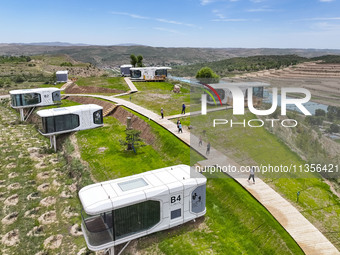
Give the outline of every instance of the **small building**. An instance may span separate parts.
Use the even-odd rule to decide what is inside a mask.
[[[130,68],[134,67],[131,65],[122,65],[120,66],[121,76],[125,77],[129,77],[130,75]]]
[[[10,91],[11,103],[11,107],[15,109],[20,109],[21,121],[26,120],[33,111],[35,107],[47,106],[57,104],[61,102],[61,94],[60,89],[51,87],[53,88],[46,88],[26,89],[14,90]],[[27,115],[25,116],[24,112],[24,108],[32,108],[27,110]]]
[[[168,72],[171,68],[169,67],[137,67],[133,68],[130,68],[130,73],[131,79],[138,81],[163,81],[167,78]]]
[[[60,108],[56,108],[41,110],[36,113],[41,119],[39,126],[39,130],[42,135],[50,137],[51,145],[56,151],[56,135],[66,133],[83,130],[96,128],[103,126],[103,107],[93,104],[89,104],[85,105],[80,105]]]
[[[56,77],[57,83],[66,82],[68,81],[68,71],[66,70],[64,71],[57,71],[56,73]]]
[[[225,82],[223,83],[209,84],[217,93],[219,96],[223,104],[233,105],[233,97],[231,91],[226,87],[232,87],[230,86],[238,87],[241,89],[244,95],[245,100],[245,104],[247,107],[248,89],[250,88],[252,89],[253,99],[254,105],[257,105],[261,103],[264,97],[264,88],[270,86],[270,84],[261,82]],[[210,92],[210,93],[207,98],[207,103],[210,104],[214,104],[219,101],[215,93],[209,89],[210,88],[205,87],[206,90]]]
[[[83,188],[79,191],[79,197],[83,208],[82,217],[82,229],[88,248],[93,251],[97,251],[114,247],[115,246],[149,234],[174,227],[202,216],[206,213],[206,178],[201,174],[196,172],[186,165],[179,165],[155,170],[131,176],[108,181],[90,185]]]

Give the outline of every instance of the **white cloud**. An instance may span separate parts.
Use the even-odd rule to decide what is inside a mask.
[[[315,29],[329,31],[338,31],[336,32],[340,31],[340,24],[336,24],[327,22],[319,22],[321,23],[317,23],[312,26]]]
[[[160,18],[156,18],[155,20],[163,23],[173,24],[178,25],[182,25],[190,27],[196,27],[195,25],[187,23],[180,22],[171,20],[164,19]]]
[[[191,27],[198,27],[192,24],[180,22],[179,21],[169,20],[161,18],[153,18],[139,15],[130,13],[122,12],[116,12],[114,11],[110,13],[116,15],[121,15],[130,17],[136,19],[153,20],[164,23],[179,25],[181,25]]]
[[[248,19],[238,18],[239,19],[234,18],[236,19],[230,18],[226,18],[222,19],[214,19],[210,21],[219,22],[242,22],[249,21]]]
[[[115,11],[111,12],[112,14],[117,15],[121,15],[128,16],[132,18],[139,19],[151,19],[148,17],[142,16],[134,14],[123,12],[113,12]]]
[[[200,4],[204,6],[205,5],[207,5],[216,1],[217,0],[201,0],[200,3]]]
[[[200,0],[200,4],[203,6],[208,5],[212,3],[219,2],[236,2],[240,0]]]
[[[251,9],[245,10],[248,12],[272,12],[276,11],[275,9],[265,8],[254,8],[256,9]]]
[[[329,18],[325,17],[314,17],[316,18],[312,18],[300,19],[303,21],[330,21],[334,20],[332,21],[340,20],[340,17],[327,17]]]
[[[162,27],[153,27],[154,30],[162,31],[170,33],[179,34],[184,34],[176,30],[166,28]]]
[[[220,19],[224,19],[227,17],[218,10],[216,9],[212,11],[214,14],[216,16]]]
[[[216,19],[212,19],[211,21],[218,22],[243,22],[248,21],[248,19],[242,18],[228,18],[225,14],[221,13],[221,11],[217,9],[213,9],[215,10],[212,10],[213,14],[217,17]]]

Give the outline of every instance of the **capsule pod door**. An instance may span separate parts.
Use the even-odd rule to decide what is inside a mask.
[[[184,204],[184,200],[183,187],[171,187],[171,184],[168,184],[170,191],[169,199],[169,203],[170,211],[169,209],[170,217],[170,227],[171,227],[182,224],[184,221],[184,209],[183,211]]]

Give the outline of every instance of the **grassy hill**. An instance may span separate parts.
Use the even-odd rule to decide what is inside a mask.
[[[252,254],[303,254],[296,243],[264,207],[257,202],[252,196],[233,180],[228,178],[213,178],[208,180],[207,187],[207,212],[206,216],[196,221],[196,223],[191,222],[181,226],[144,237],[130,244],[124,254],[133,254],[137,251],[141,254]],[[153,169],[181,163],[190,164],[190,148],[180,141],[176,139],[168,132],[153,122],[148,122],[147,118],[135,113],[149,124],[157,142],[138,149],[137,153],[124,151],[119,142],[120,139],[124,139],[125,126],[112,117],[105,118],[105,127],[98,129],[80,131],[76,134],[82,158],[88,162],[94,177],[99,181],[104,181],[110,179],[139,173]],[[105,152],[100,152],[100,148],[105,148]]]
[[[30,57],[26,55],[17,57],[13,56],[0,56],[0,94],[5,94],[12,89],[29,88],[53,85],[56,80],[54,73],[59,70],[69,70],[69,77],[84,77],[82,78],[100,76],[107,72],[100,70],[91,64],[74,60],[73,58],[65,54],[61,55],[36,55]]]

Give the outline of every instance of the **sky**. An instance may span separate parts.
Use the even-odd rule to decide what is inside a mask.
[[[10,0],[0,0],[0,43],[63,42],[103,45],[112,45],[130,43],[163,47],[178,47],[261,48],[299,48],[340,49],[340,0],[156,0],[96,0],[69,1],[35,0],[26,1]]]

